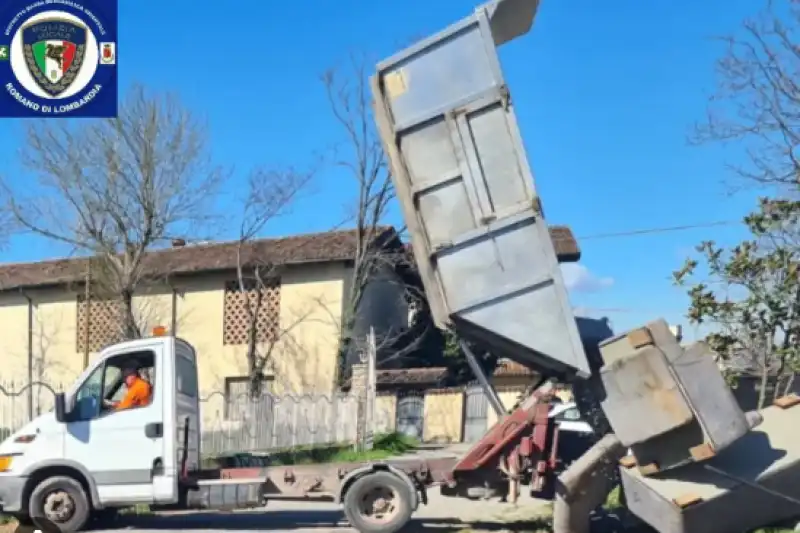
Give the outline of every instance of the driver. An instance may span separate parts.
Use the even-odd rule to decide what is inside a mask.
[[[128,367],[123,370],[124,381],[127,389],[125,395],[121,401],[117,402],[106,401],[105,404],[117,410],[123,410],[147,405],[150,403],[152,391],[151,385],[145,380],[140,377],[136,368]]]

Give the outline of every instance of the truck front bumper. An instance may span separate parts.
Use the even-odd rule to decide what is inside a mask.
[[[22,497],[27,477],[5,475],[0,477],[0,512],[7,513],[14,513],[22,511]]]

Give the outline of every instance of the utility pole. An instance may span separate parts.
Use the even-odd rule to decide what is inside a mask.
[[[90,323],[91,303],[91,292],[90,288],[91,282],[91,257],[87,263],[85,279],[84,300],[84,319],[83,330],[84,340],[83,367],[86,368],[89,366],[89,357],[90,353],[89,340]]]

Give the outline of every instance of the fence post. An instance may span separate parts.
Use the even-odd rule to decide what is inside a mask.
[[[257,404],[258,400],[254,395],[248,394],[247,399],[249,420],[246,420],[245,427],[249,427],[249,442],[248,444],[250,453],[254,452],[257,446],[257,430],[259,426],[257,418],[258,414]],[[260,395],[263,391],[259,390]]]
[[[371,326],[367,340],[367,375],[365,393],[366,398],[365,429],[365,437],[364,448],[370,450],[373,448],[375,424],[375,406],[377,395],[377,378],[376,374],[377,356],[377,345],[374,330]]]
[[[366,407],[366,403],[365,399],[367,386],[368,374],[367,364],[355,364],[352,366],[351,389],[351,395],[356,399],[357,405],[356,434],[356,449],[360,450],[363,449],[364,439],[366,431],[365,417]]]

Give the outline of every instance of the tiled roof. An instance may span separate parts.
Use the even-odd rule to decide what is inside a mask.
[[[352,260],[355,254],[358,239],[355,230],[348,230],[299,235],[285,238],[263,239],[247,242],[242,249],[243,264],[267,263],[272,264],[292,264]],[[184,275],[215,271],[234,270],[237,265],[237,252],[238,242],[224,242],[181,246],[152,251],[147,254],[144,263],[146,275],[154,277],[164,277],[168,275]],[[84,279],[87,269],[88,258],[68,258],[31,263],[0,264],[0,291],[78,283]],[[580,256],[580,251],[570,229],[564,226],[554,226],[549,229],[560,261],[577,261]],[[387,242],[397,235],[393,228],[387,226],[381,236]]]
[[[380,385],[413,384],[435,384],[443,381],[447,376],[447,368],[441,367],[425,367],[423,368],[395,369],[387,370],[378,370],[376,374],[377,382]],[[501,359],[493,373],[494,377],[523,376],[528,376],[537,375],[532,370],[518,363],[505,359]]]
[[[382,385],[405,384],[435,384],[443,381],[447,374],[447,368],[441,367],[432,367],[428,368],[419,368],[380,370],[376,371],[377,384]]]
[[[355,230],[348,230],[301,235],[283,238],[255,240],[244,244],[242,248],[242,264],[291,264],[350,260],[354,258],[358,239]],[[237,256],[238,242],[225,242],[181,246],[148,252],[143,265],[148,276],[183,275],[214,271],[234,270],[237,266]],[[0,264],[0,290],[38,287],[81,282],[86,274],[88,258],[70,258],[32,263]],[[385,228],[385,235],[395,234],[393,228]]]
[[[494,377],[530,376],[535,375],[537,373],[522,364],[506,359],[500,359],[493,373]]]
[[[579,245],[571,229],[567,226],[551,226],[549,230],[559,262],[567,263],[570,262],[578,262],[581,257],[581,253]]]

